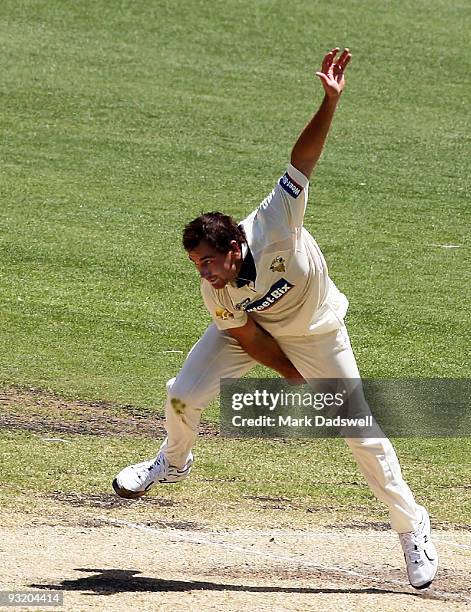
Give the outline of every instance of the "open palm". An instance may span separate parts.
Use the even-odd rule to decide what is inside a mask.
[[[338,98],[342,92],[345,85],[344,72],[352,56],[348,48],[345,48],[339,57],[335,59],[340,49],[338,48],[333,48],[324,58],[322,64],[321,71],[316,72],[316,74],[321,80],[324,89],[327,96],[334,98]]]

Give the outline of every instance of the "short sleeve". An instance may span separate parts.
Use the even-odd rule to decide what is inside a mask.
[[[297,169],[291,164],[289,164],[286,171],[280,178],[277,184],[270,194],[261,204],[259,208],[260,213],[271,217],[272,224],[274,220],[288,226],[292,231],[303,226],[304,215],[308,197],[309,180]]]
[[[201,292],[205,305],[218,329],[220,330],[224,330],[241,327],[247,323],[248,317],[245,311],[227,307],[218,298],[217,293],[208,282],[202,279],[201,284]]]

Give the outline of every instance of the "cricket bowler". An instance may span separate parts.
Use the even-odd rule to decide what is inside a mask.
[[[180,481],[188,476],[193,462],[192,448],[197,437],[202,410],[220,393],[220,378],[239,378],[259,362],[287,379],[301,381],[309,379],[360,379],[359,373],[344,321],[348,305],[347,298],[339,291],[330,278],[325,260],[315,240],[303,226],[310,177],[322,151],[345,84],[344,73],[351,59],[350,50],[334,48],[324,58],[318,76],[325,92],[320,107],[301,133],[292,150],[290,162],[285,172],[267,198],[240,224],[221,212],[208,212],[188,223],[183,232],[183,246],[199,272],[203,299],[213,321],[200,340],[194,345],[178,375],[167,383],[168,396],[165,409],[167,436],[155,458],[124,468],[112,482],[117,495],[128,498],[141,497],[153,484]],[[398,533],[404,553],[409,581],[417,589],[425,589],[432,583],[438,569],[438,554],[431,540],[429,516],[425,508],[417,504],[409,487],[404,480],[395,451],[387,437],[347,437],[346,442],[373,493],[389,507],[391,528]]]

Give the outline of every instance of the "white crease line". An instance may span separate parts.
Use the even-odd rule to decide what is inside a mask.
[[[448,539],[448,534],[435,531],[432,531],[432,537],[438,542],[442,542],[447,545],[451,545],[460,548],[471,550],[471,545],[459,543]]]
[[[448,545],[451,545],[460,548],[471,550],[471,546],[454,542],[445,540],[441,540]],[[440,541],[441,538],[437,538],[433,537],[438,541]]]
[[[465,548],[463,549],[471,550],[471,546],[460,544],[452,542],[449,542],[449,544],[451,544],[460,548]]]
[[[269,537],[276,537],[283,538],[287,540],[294,538],[299,540],[299,536],[285,531],[248,531],[240,530],[242,531],[222,532],[217,532],[221,535],[235,535],[239,534],[242,536],[259,535]],[[373,539],[377,539],[379,534],[385,535],[388,540],[387,544],[395,545],[396,541],[394,532],[386,532],[386,531],[370,533],[342,531],[343,536],[354,538],[357,537],[363,539],[368,538]],[[443,535],[436,531],[433,531],[433,539],[444,544],[449,545],[468,550],[471,550],[471,545],[463,544],[448,540],[446,535]],[[306,537],[319,538],[325,538],[327,539],[335,537],[335,533],[331,532],[302,531],[302,535]]]
[[[230,544],[200,537],[194,537],[179,533],[176,529],[172,528],[161,529],[128,521],[121,519],[114,519],[107,517],[98,517],[96,518],[110,524],[120,525],[147,532],[169,535],[169,532],[175,537],[182,541],[199,544],[211,545],[254,555],[311,567],[321,572],[332,571],[342,574],[380,583],[398,586],[404,589],[405,585],[401,581],[389,579],[382,579],[339,567],[333,566],[320,566],[312,562],[293,557],[266,552],[255,549],[250,550],[235,544]],[[467,601],[471,602],[471,598],[462,595],[458,593],[449,593],[437,590],[425,591],[423,593],[429,599],[443,599],[459,601]],[[419,591],[410,593],[416,596],[420,595]],[[409,594],[406,591],[402,594]]]
[[[368,533],[346,530],[348,531],[340,531],[343,535],[354,538],[357,536],[362,539],[367,538],[376,539],[380,534],[391,540],[389,543],[394,544],[395,542],[395,533],[391,530],[378,532]],[[471,550],[471,545],[459,543],[448,539],[448,534],[436,530],[432,532],[434,540],[443,542],[448,545],[454,546],[465,549]],[[246,534],[249,535],[257,533],[258,535],[283,537],[288,539],[293,536],[297,537],[294,533],[290,537],[290,532],[278,530],[259,532],[253,531],[253,532],[241,530],[232,532],[230,533],[239,533],[242,535]],[[302,531],[303,536],[316,538],[317,537],[330,538],[335,537],[335,533],[330,532]]]
[[[276,529],[266,531],[262,530],[239,529],[228,531],[224,530],[212,532],[213,534],[223,536],[245,536],[250,537],[254,535],[269,537],[276,537],[283,538],[287,540],[294,539],[299,540],[299,533],[295,533],[291,531]],[[353,529],[348,529],[345,531],[341,531],[342,535],[353,539],[357,537],[363,540],[366,538],[377,539],[380,534],[388,540],[387,544],[393,546],[395,545],[397,541],[395,532],[391,530],[387,530],[371,532],[363,532]],[[471,550],[471,545],[455,542],[447,539],[448,534],[435,530],[433,533],[433,539],[455,547]],[[303,537],[331,539],[335,537],[335,533],[331,531],[329,532],[306,530],[300,532]],[[162,529],[166,530],[171,528],[162,523]]]
[[[461,243],[460,245],[450,244],[431,244],[428,246],[441,247],[439,248],[449,249],[453,249],[460,248],[462,247]]]
[[[458,542],[447,542],[447,544],[451,544],[452,546],[456,546],[459,548],[466,548],[467,550],[471,550],[471,546],[469,546],[466,544],[458,544]]]

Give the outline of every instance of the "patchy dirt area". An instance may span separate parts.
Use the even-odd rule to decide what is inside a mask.
[[[129,405],[120,407],[102,402],[86,402],[74,400],[69,401],[38,389],[9,388],[0,390],[0,427],[6,429],[20,429],[37,432],[50,432],[117,437],[144,436],[160,438],[165,436],[164,418],[150,411],[144,412]],[[200,431],[202,436],[219,436],[218,428],[208,423],[202,423]]]
[[[268,509],[293,510],[291,500],[283,497],[247,496],[247,500],[261,505],[254,528],[247,528],[243,507],[237,506],[237,527],[217,527],[222,521],[220,515],[209,524],[195,506],[191,512],[180,502],[152,495],[134,501],[121,499],[110,493],[70,493],[55,491],[46,495],[31,491],[35,503],[13,513],[0,509],[0,555],[2,559],[2,590],[33,590],[42,593],[61,592],[64,597],[64,610],[176,610],[265,611],[358,610],[375,612],[416,609],[437,611],[450,610],[470,610],[471,542],[469,528],[434,524],[434,535],[440,555],[440,570],[432,589],[417,592],[408,585],[401,548],[397,537],[384,522],[336,521],[333,507],[327,526],[316,528],[281,529],[264,527]],[[117,407],[101,403],[71,402],[37,390],[11,389],[0,393],[0,426],[9,429],[108,436],[160,436],[163,432],[163,419],[150,413],[143,414],[129,406]],[[205,425],[202,435],[218,435],[214,427]]]
[[[37,521],[28,526],[0,530],[3,571],[2,589],[56,591],[64,593],[64,610],[222,610],[226,611],[253,610],[399,610],[419,608],[423,610],[470,610],[469,579],[471,571],[471,547],[462,532],[435,532],[441,556],[441,569],[432,589],[420,592],[408,587],[399,543],[395,533],[371,529],[367,534],[362,530],[338,528],[334,530],[224,530],[202,529],[190,521],[185,525],[163,521],[153,522],[115,518],[110,511],[97,509],[94,521],[74,523],[73,515],[55,525],[47,525]]]

